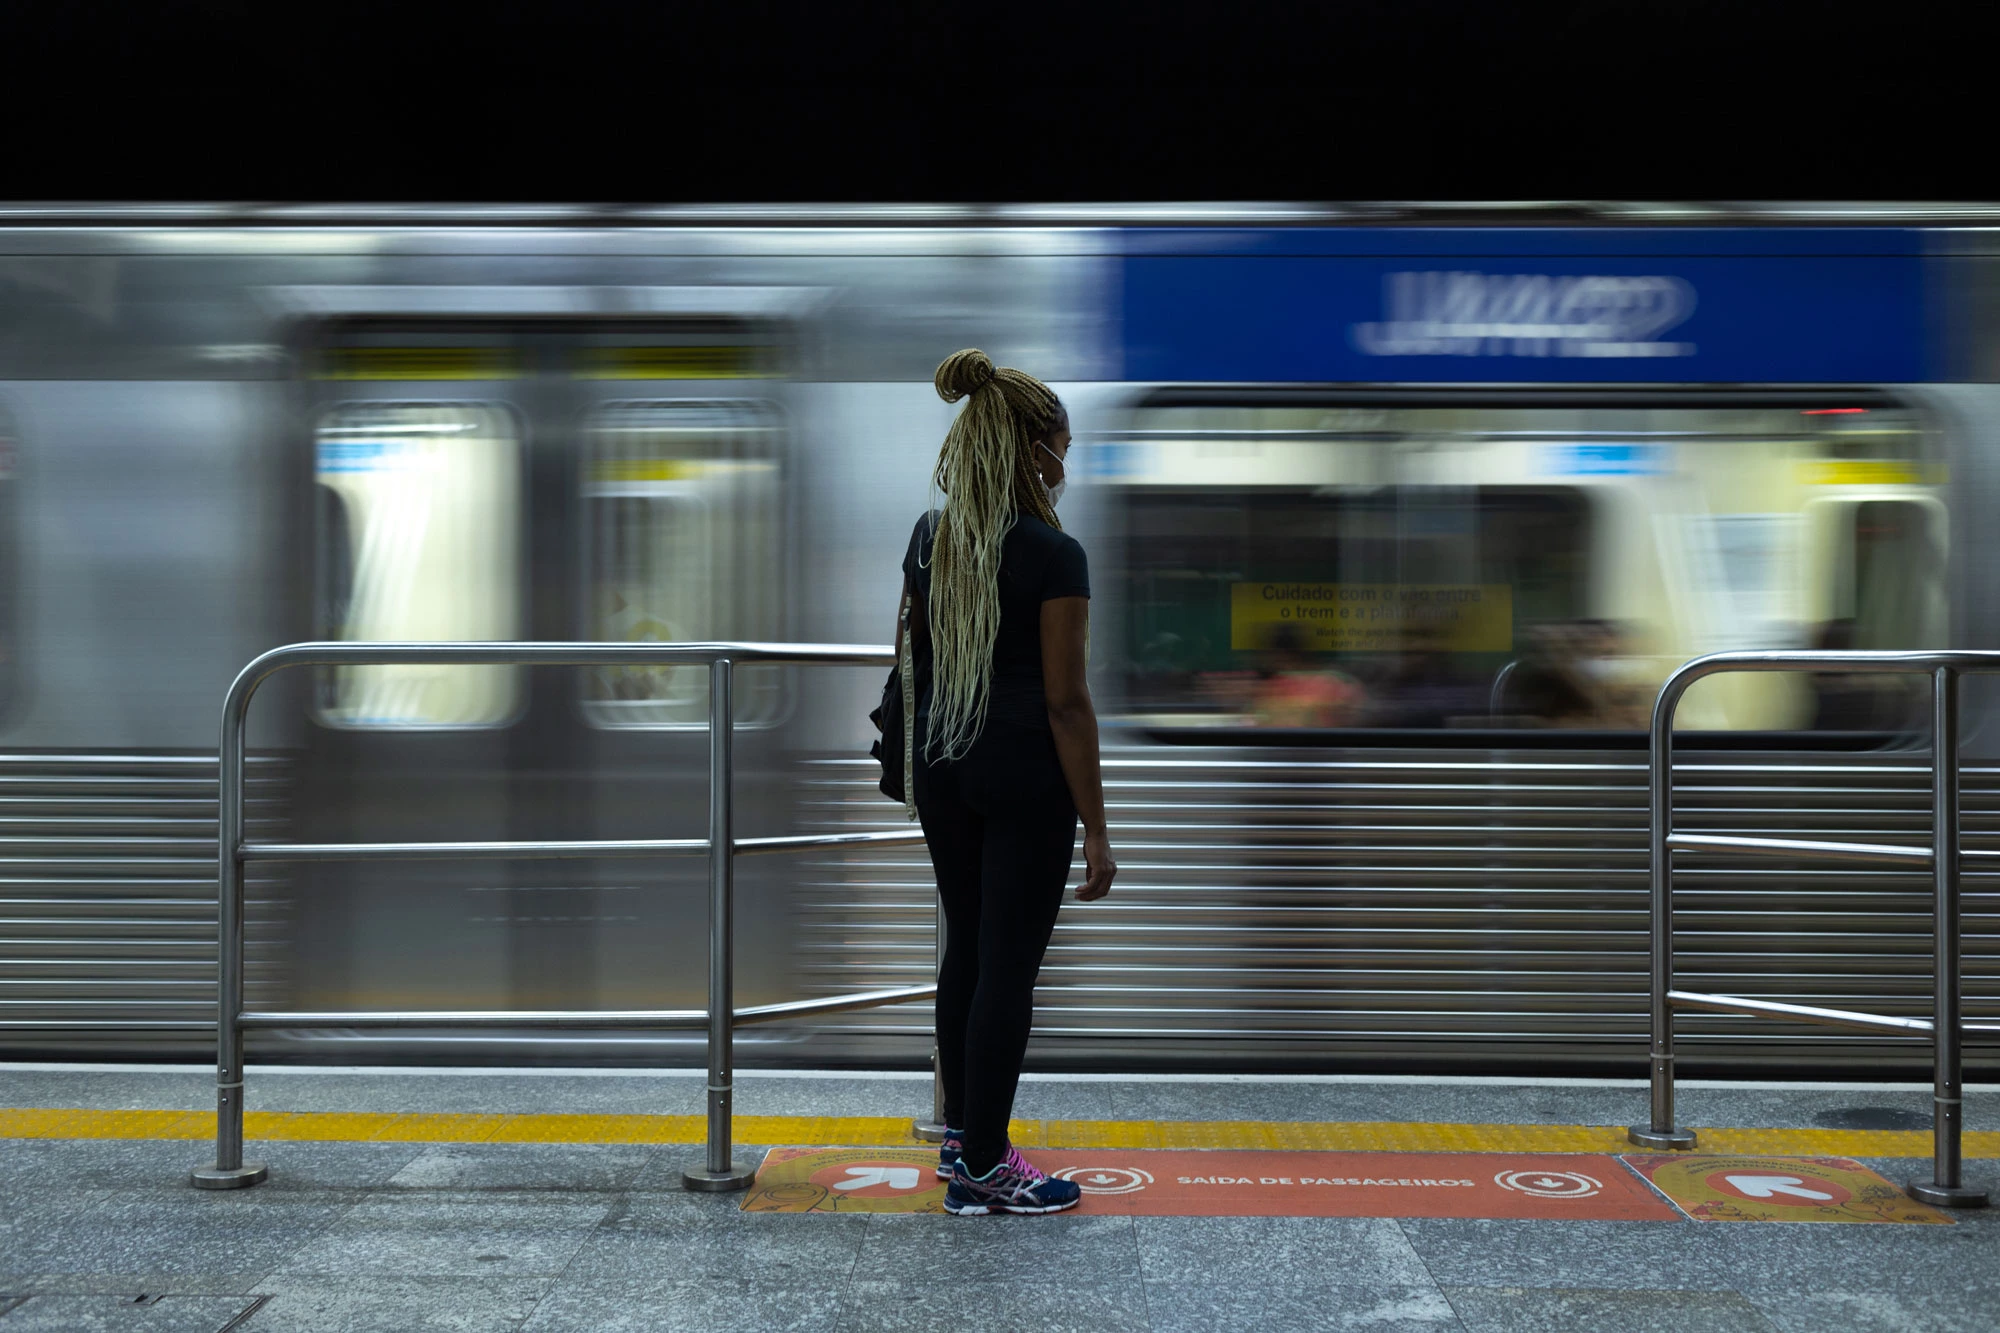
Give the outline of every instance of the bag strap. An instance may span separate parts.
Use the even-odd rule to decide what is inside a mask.
[[[914,800],[914,727],[915,693],[913,655],[910,624],[911,599],[907,591],[903,597],[899,617],[901,647],[898,665],[901,679],[903,708],[903,747],[904,806],[907,819],[914,821],[918,818]]]

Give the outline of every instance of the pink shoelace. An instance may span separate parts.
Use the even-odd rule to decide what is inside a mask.
[[[1046,1173],[1042,1172],[1021,1155],[1017,1149],[1010,1145],[1004,1162],[1008,1167],[1027,1179],[1030,1183],[1037,1184],[1048,1179]]]

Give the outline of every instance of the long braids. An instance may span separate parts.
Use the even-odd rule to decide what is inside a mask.
[[[1066,414],[1058,397],[1041,381],[1013,368],[997,368],[984,352],[967,348],[943,360],[933,378],[936,390],[947,403],[969,399],[944,438],[932,484],[947,496],[935,535],[927,612],[932,648],[932,687],[928,755],[949,760],[962,756],[983,729],[990,699],[993,654],[1000,620],[998,576],[1004,538],[1021,512],[1061,529],[1036,469],[1033,446],[1063,424]]]

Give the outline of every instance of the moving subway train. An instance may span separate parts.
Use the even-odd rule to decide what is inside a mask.
[[[1065,907],[1043,975],[1033,1059],[1043,1067],[1640,1073],[1646,1034],[1645,710],[1660,679],[1694,653],[1747,647],[2000,647],[2000,215],[1883,209],[1404,212],[1251,207],[1191,210],[0,210],[0,1045],[11,1057],[195,1058],[214,1048],[216,721],[227,682],[258,651],[306,638],[887,641],[901,551],[950,413],[929,387],[939,357],[973,344],[1056,383],[1073,411],[1077,479],[1062,514],[1094,562],[1094,665],[1121,882],[1105,903]],[[252,835],[298,841],[702,836],[706,692],[700,671],[366,666],[282,681],[259,695],[248,810]],[[702,864],[674,860],[253,866],[250,1007],[270,1010],[700,1007],[706,961]],[[1903,681],[1775,676],[1704,681],[1681,710],[1683,829],[1927,839],[1927,701]],[[1692,988],[1910,1015],[1928,1012],[1929,884],[1921,872],[1688,857],[1679,873],[1681,981]],[[927,981],[935,910],[920,848],[749,859],[739,868],[739,999],[754,1004]],[[865,754],[879,672],[819,667],[746,671],[737,688],[739,827],[744,835],[899,827]],[[688,1034],[299,1031],[252,1034],[252,1059],[677,1064],[700,1059]],[[1925,1043],[1709,1014],[1683,1019],[1682,1069],[1918,1070]],[[743,1034],[746,1063],[915,1065],[928,1055],[927,1011],[906,1005]],[[1966,845],[2000,847],[2000,693],[1967,684]],[[2000,1016],[2000,892],[1991,873],[1966,873],[1967,1013]]]

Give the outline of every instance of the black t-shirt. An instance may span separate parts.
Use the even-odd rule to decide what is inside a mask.
[[[1043,673],[1040,622],[1041,604],[1050,599],[1090,595],[1086,554],[1078,541],[1030,514],[1020,514],[1004,538],[998,576],[1000,618],[994,650],[988,720],[1048,729]],[[921,621],[931,585],[932,546],[939,510],[918,519],[902,565],[913,594],[912,621]],[[912,635],[912,655],[917,677],[918,716],[929,719],[931,646],[927,631]]]

